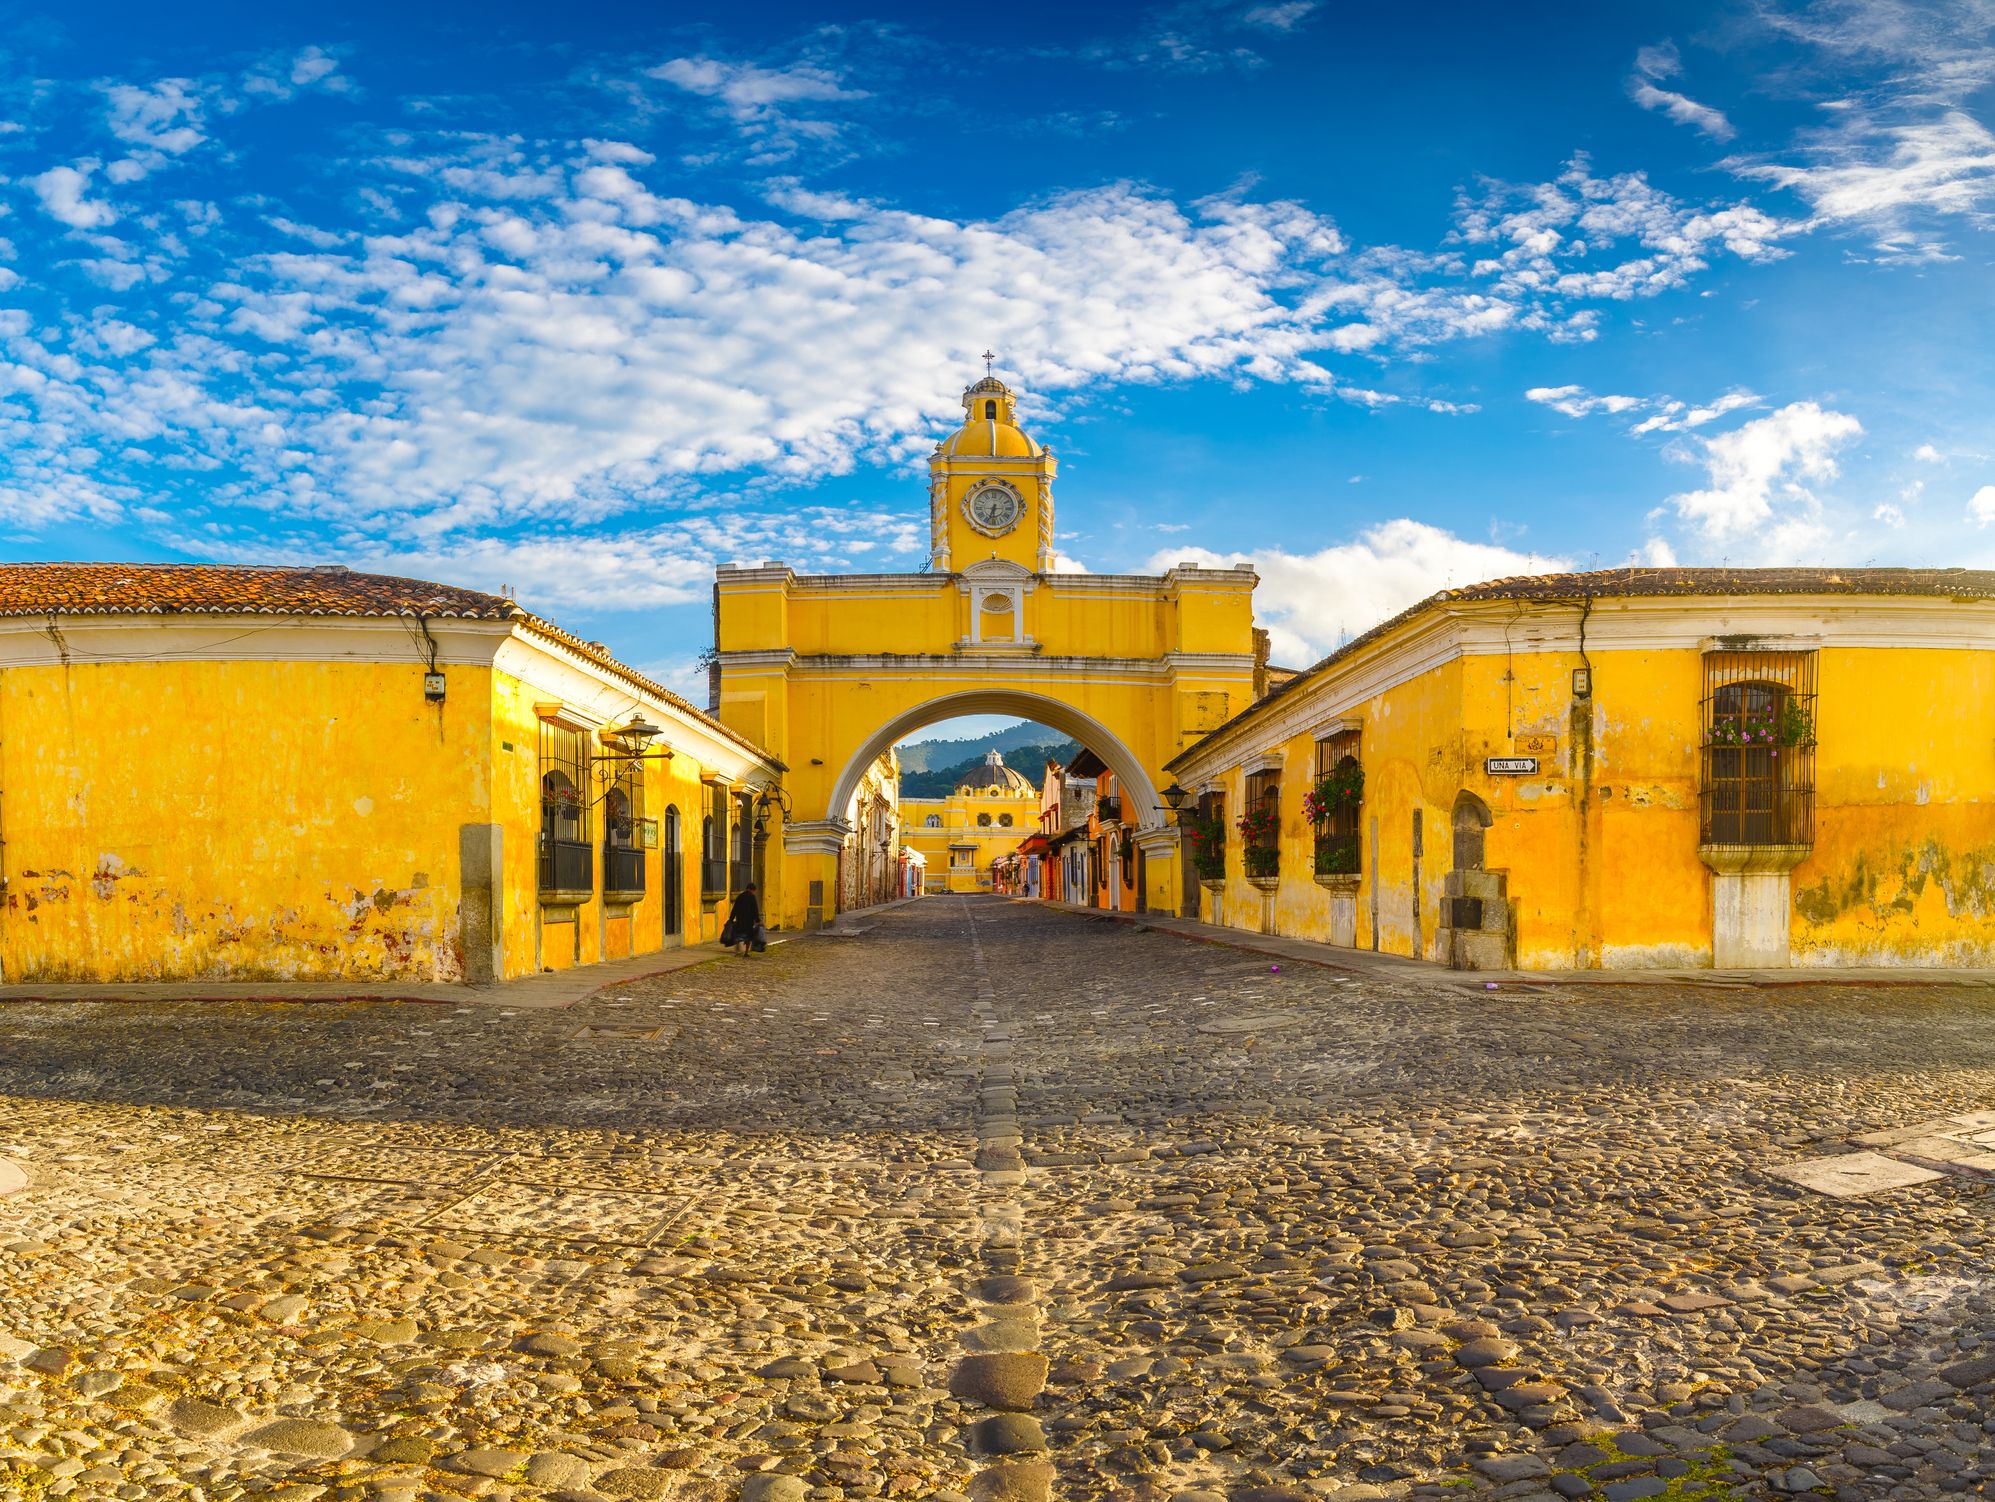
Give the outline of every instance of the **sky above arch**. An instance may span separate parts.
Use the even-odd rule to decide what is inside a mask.
[[[1514,572],[1646,562],[1995,564],[1995,0],[1360,8],[1287,0],[1118,7],[711,7],[362,4],[337,10],[238,5],[0,7],[0,533],[7,556],[347,563],[499,589],[694,691],[716,562],[781,558],[804,570],[918,569],[926,553],[924,462],[989,348],[1063,466],[1056,500],[1066,567],[1139,572],[1183,559],[1254,563],[1278,658],[1303,663],[1430,590]]]

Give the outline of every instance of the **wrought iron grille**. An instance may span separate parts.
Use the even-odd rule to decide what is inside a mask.
[[[1272,769],[1250,773],[1247,777],[1243,802],[1247,811],[1272,815],[1272,820],[1266,832],[1251,843],[1263,849],[1276,849],[1279,833],[1280,795],[1280,774]]]
[[[589,843],[590,837],[589,756],[585,732],[545,720],[541,721],[537,763],[541,782],[543,832],[553,839]]]
[[[549,892],[588,893],[592,888],[592,862],[593,848],[588,842],[562,839],[543,835],[540,855],[539,885],[541,890]]]
[[[1718,651],[1705,653],[1701,759],[1701,841],[1708,847],[1812,846],[1817,654],[1812,651]]]
[[[727,866],[724,860],[704,857],[700,863],[702,896],[710,897],[724,894],[727,889]]]
[[[612,782],[604,796],[603,891],[626,896],[642,894],[645,889],[644,854],[642,832],[644,801],[643,767],[632,757],[609,762]]]
[[[1315,841],[1316,870],[1320,874],[1357,875],[1361,866],[1359,826],[1361,804],[1341,800],[1331,806],[1326,816],[1318,822]],[[1346,766],[1360,767],[1361,732],[1354,729],[1339,732],[1316,742],[1316,778],[1319,785],[1335,771]]]
[[[608,893],[625,896],[642,894],[646,888],[645,861],[643,848],[607,843],[604,847],[604,891]]]
[[[593,849],[590,837],[589,757],[585,732],[545,720],[541,722],[538,752],[541,792],[541,814],[539,838],[539,889],[545,892],[586,893],[593,889]]]

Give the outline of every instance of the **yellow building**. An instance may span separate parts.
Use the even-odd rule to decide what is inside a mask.
[[[989,377],[963,393],[964,423],[938,445],[930,460],[931,571],[915,574],[800,575],[780,564],[719,570],[716,583],[717,714],[740,734],[790,764],[780,879],[772,868],[771,912],[786,926],[812,926],[835,913],[853,794],[875,757],[924,726],[965,714],[1009,714],[1048,725],[1094,749],[1122,783],[1156,907],[1174,907],[1177,832],[1156,792],[1164,761],[1253,702],[1264,661],[1251,616],[1252,570],[1178,567],[1162,576],[1111,576],[1054,571],[1053,457],[1017,425],[1013,392]]]
[[[757,801],[784,771],[776,758],[609,655],[499,596],[346,570],[49,563],[0,566],[0,872],[0,977],[6,981],[362,977],[480,981],[645,952],[716,934],[727,898],[755,872]]]
[[[928,892],[991,892],[993,863],[1013,850],[1037,828],[1040,793],[1026,777],[1004,763],[1001,753],[990,751],[984,765],[973,770],[948,798],[905,798],[901,804],[905,843],[923,856]]]
[[[1439,594],[1362,636],[1170,760],[1190,838],[1186,902],[1221,923],[1481,968],[1990,964],[1995,954],[1995,573],[1946,569],[1632,569],[1503,581]]]

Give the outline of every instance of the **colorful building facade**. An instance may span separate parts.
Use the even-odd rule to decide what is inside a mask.
[[[1632,569],[1505,581],[1439,594],[1362,636],[1170,760],[1189,850],[1180,904],[1215,922],[1478,968],[1590,968],[1971,965],[1995,960],[1995,572],[1891,569]]]
[[[1035,829],[1039,794],[1020,773],[1004,764],[1001,753],[994,751],[946,798],[903,798],[904,841],[923,856],[928,892],[993,892],[995,867]]]
[[[500,596],[345,570],[81,564],[0,565],[0,975],[6,982],[354,978],[483,981],[647,952],[715,935],[728,898],[754,875],[758,802],[784,771],[773,756],[616,659]]]

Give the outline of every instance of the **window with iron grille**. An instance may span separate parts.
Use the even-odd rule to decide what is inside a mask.
[[[1278,771],[1270,769],[1251,773],[1247,776],[1240,828],[1243,839],[1243,859],[1249,876],[1275,876],[1278,872],[1280,817],[1280,784]]]
[[[1200,880],[1218,880],[1224,877],[1227,840],[1224,794],[1217,792],[1204,792],[1198,798],[1195,818],[1187,830],[1194,868]]]
[[[727,889],[726,833],[727,827],[727,801],[724,788],[709,783],[703,789],[705,805],[702,821],[701,882],[702,896],[708,898],[724,895]]]
[[[589,807],[589,757],[586,733],[551,721],[541,721],[538,754],[541,795],[539,882],[541,891],[586,892],[592,889]]]
[[[1362,765],[1359,757],[1361,732],[1353,728],[1321,739],[1316,744],[1315,782],[1306,811],[1315,822],[1315,868],[1318,875],[1358,875],[1361,869],[1361,843],[1359,829],[1363,782]]]
[[[730,800],[733,821],[730,833],[730,890],[737,893],[745,889],[752,880],[752,827],[754,815],[752,794],[739,794]]]
[[[622,895],[641,894],[645,889],[644,855],[640,830],[644,815],[644,785],[642,764],[632,757],[620,757],[611,761],[612,783],[604,797],[604,891]]]
[[[1701,842],[1708,847],[1811,847],[1816,708],[1815,651],[1717,651],[1704,654],[1701,763]]]

